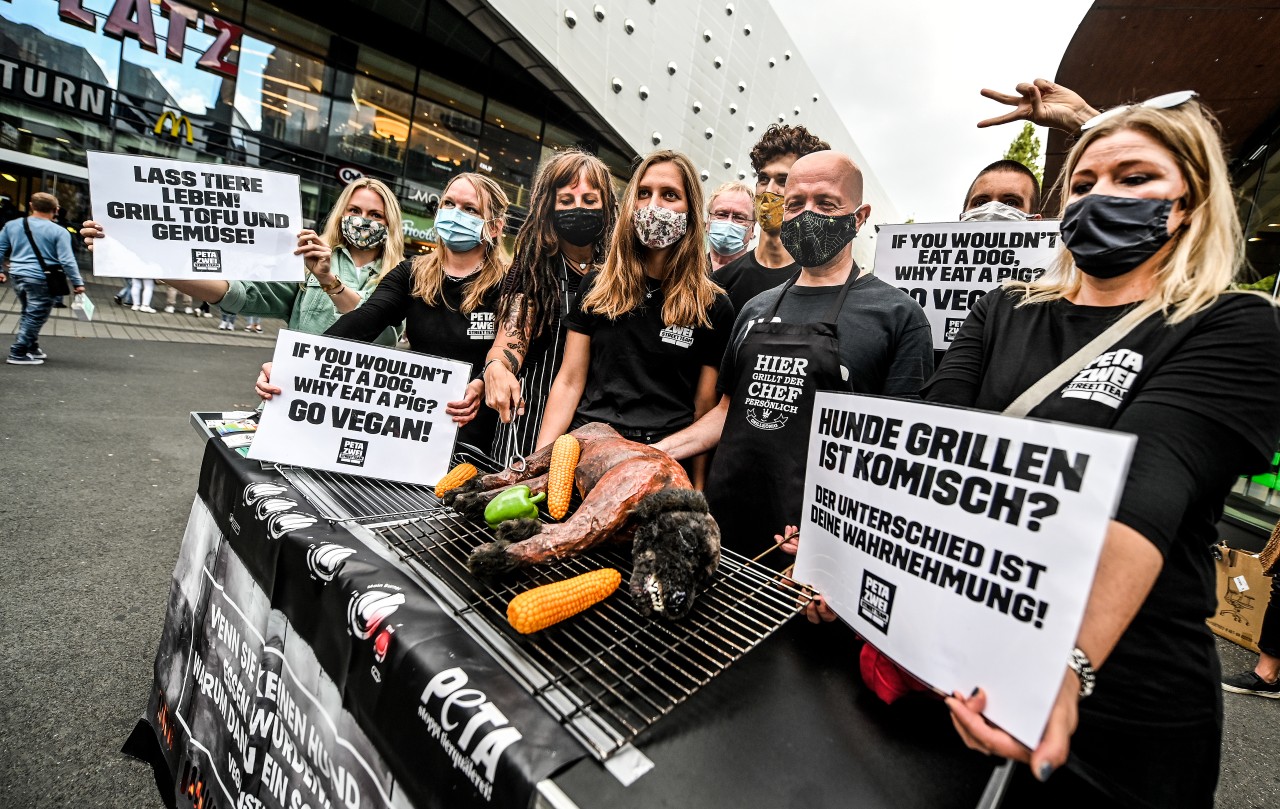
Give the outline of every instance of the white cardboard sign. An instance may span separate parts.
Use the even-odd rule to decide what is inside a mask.
[[[874,270],[878,277],[911,295],[925,311],[933,333],[935,350],[948,348],[973,305],[985,294],[1009,280],[1034,281],[1048,268],[1058,251],[1059,222],[1055,219],[1026,222],[919,223],[904,225],[883,225],[878,233]]]
[[[271,382],[284,390],[267,403],[248,454],[250,458],[381,479],[433,486],[448,471],[458,427],[445,412],[445,403],[462,399],[472,371],[469,363],[341,339],[281,329],[274,354]]]
[[[1119,499],[1136,439],[1130,435],[1052,422],[861,395],[818,392],[810,437],[800,542],[794,577],[820,591],[838,614],[873,645],[926,684],[948,694],[981,686],[988,694],[987,718],[1033,749],[1041,737],[1077,637],[1107,527]]]
[[[106,235],[94,244],[94,273],[98,276],[144,278],[302,282],[304,275],[303,259],[293,254],[298,232],[303,228],[298,175],[232,165],[188,162],[127,154],[87,153],[93,219],[102,224]]]

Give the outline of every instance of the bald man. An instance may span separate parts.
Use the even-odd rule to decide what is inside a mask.
[[[864,202],[862,172],[846,154],[823,150],[800,158],[792,166],[785,189],[781,241],[801,268],[794,281],[755,296],[739,313],[720,369],[718,405],[690,427],[655,444],[679,460],[718,446],[706,492],[725,546],[752,558],[775,545],[775,536],[800,523],[805,465],[815,392],[823,389],[914,398],[933,368],[932,337],[924,311],[906,294],[859,268],[853,260],[851,243],[871,212]],[[785,557],[776,553],[764,560],[785,564]]]

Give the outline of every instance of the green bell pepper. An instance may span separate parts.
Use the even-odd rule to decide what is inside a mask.
[[[526,485],[517,485],[509,488],[495,496],[485,508],[484,517],[490,527],[495,528],[501,523],[509,520],[527,518],[536,519],[538,515],[538,504],[546,498],[545,491],[530,498],[530,488]]]

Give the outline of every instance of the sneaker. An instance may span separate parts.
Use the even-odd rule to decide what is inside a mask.
[[[208,318],[212,318],[213,316],[214,315],[210,312],[202,312],[203,317]]]
[[[1280,678],[1275,682],[1269,683],[1253,671],[1248,671],[1223,679],[1222,684],[1223,690],[1234,693],[1246,694],[1275,699],[1280,699]]]
[[[245,332],[253,332],[255,328],[251,325],[247,325],[243,328]]]
[[[193,308],[189,306],[187,306],[184,310],[184,314],[188,315],[192,315],[193,313]]]
[[[263,332],[263,329],[261,325],[256,324],[252,327],[254,332],[259,334]]]
[[[139,311],[140,307],[136,304],[131,306],[131,311]]]
[[[34,357],[29,354],[21,355],[9,354],[7,361],[8,364],[19,365],[40,365],[44,363],[43,359]]]
[[[37,347],[31,349],[27,351],[27,356],[40,360],[44,360],[47,359],[47,354],[43,350]]]
[[[138,307],[138,311],[145,313],[155,313],[158,311],[153,308],[149,306],[143,305],[145,306]]]
[[[175,313],[175,307],[171,305],[166,305],[163,310],[166,313]]]

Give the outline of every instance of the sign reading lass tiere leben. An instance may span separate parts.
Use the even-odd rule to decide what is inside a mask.
[[[945,693],[982,687],[989,695],[986,717],[1031,748],[1038,744],[1078,634],[1107,527],[1119,499],[1136,439],[1131,435],[1045,421],[863,395],[818,393],[808,452],[800,548],[793,577],[816,587],[840,616],[877,648],[923,682]]]
[[[105,236],[94,245],[94,275],[112,277],[303,282],[303,260],[294,254],[298,232],[303,229],[298,175],[239,166],[181,161],[122,154],[87,153],[93,218],[104,226]]]
[[[282,329],[276,343],[271,380],[284,391],[267,403],[249,453],[249,458],[388,480],[433,485],[448,471],[458,427],[444,408],[447,402],[462,400],[470,377],[471,364],[412,352]]]

